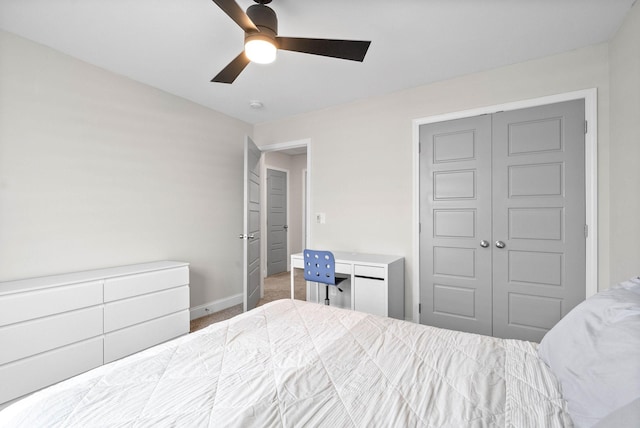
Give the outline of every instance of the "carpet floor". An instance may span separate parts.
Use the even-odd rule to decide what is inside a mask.
[[[257,307],[266,303],[277,300],[290,298],[291,283],[290,282],[290,272],[284,272],[264,278],[264,294],[262,299],[258,302]],[[243,312],[242,309],[243,305],[239,304],[206,316],[192,320],[190,327],[191,333],[214,323],[228,319]],[[306,284],[302,272],[295,274],[295,299],[306,300]]]

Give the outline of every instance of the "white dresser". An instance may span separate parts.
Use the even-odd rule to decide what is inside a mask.
[[[7,402],[57,382],[189,332],[189,263],[170,261],[155,262],[0,283],[0,408]]]

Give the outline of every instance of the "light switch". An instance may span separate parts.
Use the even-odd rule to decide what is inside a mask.
[[[326,214],[324,213],[316,213],[316,223],[321,224],[325,224],[326,222]]]

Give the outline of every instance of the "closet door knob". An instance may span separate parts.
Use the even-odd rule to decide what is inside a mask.
[[[496,241],[495,244],[497,248],[503,248],[507,245],[502,241]]]
[[[485,240],[481,240],[480,242],[480,246],[483,248],[485,248],[489,247],[490,244],[489,241]]]

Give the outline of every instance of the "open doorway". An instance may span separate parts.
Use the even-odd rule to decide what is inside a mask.
[[[289,203],[288,205],[289,189],[289,181],[290,169],[281,169],[268,166],[266,168],[266,217],[267,225],[264,235],[267,243],[266,248],[266,268],[268,277],[287,271],[287,257],[289,228],[288,221]],[[273,152],[270,154],[275,154],[278,152]]]
[[[262,300],[273,300],[290,297],[291,284],[290,279],[290,255],[302,252],[309,241],[309,230],[308,207],[310,198],[309,185],[310,140],[303,140],[294,142],[262,146],[262,169],[263,173],[262,198],[264,210],[261,218],[262,230],[264,230],[262,248],[262,273],[264,280],[261,292]],[[306,287],[304,281],[296,285],[295,299],[306,300]]]

